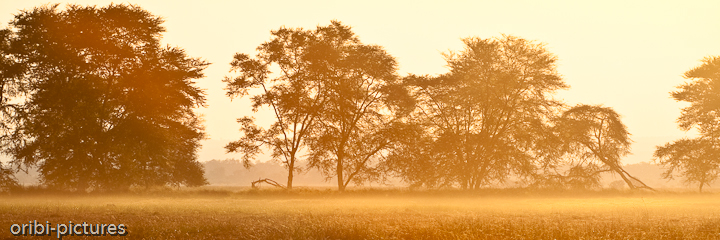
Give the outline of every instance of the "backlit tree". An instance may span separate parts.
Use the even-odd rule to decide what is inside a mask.
[[[450,71],[440,76],[407,76],[404,81],[412,88],[412,93],[418,104],[413,116],[415,123],[426,129],[412,144],[419,144],[405,147],[405,153],[393,152],[393,161],[406,180],[416,184],[432,186],[457,186],[467,189],[476,189],[494,182],[502,182],[512,175],[529,176],[535,172],[537,157],[542,148],[539,144],[550,128],[549,121],[562,104],[551,97],[552,92],[568,87],[556,71],[555,64],[556,58],[540,44],[513,36],[504,36],[500,38],[483,39],[474,37],[463,39],[465,46],[462,51],[444,54]],[[426,178],[417,177],[421,172]],[[409,157],[415,154],[421,154],[416,157]]]
[[[700,192],[704,186],[709,184],[720,177],[720,57],[708,57],[703,60],[703,64],[685,73],[684,78],[692,80],[679,86],[679,90],[671,93],[676,101],[689,102],[690,106],[683,108],[682,113],[678,120],[679,126],[682,130],[688,131],[694,128],[698,129],[699,137],[692,139],[683,139],[658,147],[655,153],[655,160],[666,167],[665,178],[673,179],[673,174],[678,174],[684,177],[687,183],[698,182]]]
[[[199,59],[188,57],[181,48],[160,46],[163,20],[136,6],[115,4],[104,7],[69,5],[64,9],[54,5],[25,10],[16,15],[5,32],[9,43],[5,60],[21,66],[22,73],[14,80],[23,82],[25,97],[19,113],[14,115],[16,144],[10,149],[15,165],[38,166],[44,183],[59,188],[80,190],[93,189],[125,189],[132,185],[160,185],[169,184],[200,185],[205,183],[201,165],[196,161],[199,142],[204,136],[200,118],[193,111],[194,107],[203,106],[205,102],[204,92],[194,85],[194,79],[203,78],[202,70],[209,64]]]

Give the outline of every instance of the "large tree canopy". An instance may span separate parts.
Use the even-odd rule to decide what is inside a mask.
[[[15,130],[16,144],[10,149],[17,165],[38,166],[45,184],[66,189],[84,190],[90,187],[109,189],[140,185],[173,184],[197,185],[205,183],[201,167],[195,159],[199,142],[204,136],[199,118],[193,111],[193,107],[205,105],[204,92],[195,86],[193,79],[203,78],[202,70],[209,64],[199,59],[188,57],[181,48],[160,46],[163,20],[136,6],[128,5],[111,5],[104,7],[68,5],[65,10],[54,5],[25,10],[15,16],[8,29],[4,31],[9,45],[2,61],[21,65],[24,74],[9,76],[3,73],[3,81],[18,81],[23,83],[26,96],[21,112],[13,117],[18,123]]]
[[[394,120],[392,113],[403,109],[399,103],[408,100],[395,74],[397,62],[379,46],[362,44],[349,27],[333,20],[330,25],[311,30],[281,28],[272,32],[272,39],[258,47],[258,55],[254,60],[245,54],[236,54],[231,68],[240,73],[237,77],[225,79],[229,96],[246,95],[251,88],[259,89],[260,93],[252,97],[253,110],[266,105],[274,113],[275,121],[266,129],[257,126],[251,117],[239,118],[244,136],[238,141],[232,142],[225,147],[231,152],[243,152],[246,165],[264,146],[271,148],[275,159],[280,159],[288,169],[288,188],[292,187],[293,174],[297,167],[296,163],[302,147],[308,146],[308,166],[319,168],[328,178],[337,177],[340,191],[353,181],[358,182],[378,177],[377,166],[383,151],[397,135],[398,124],[390,124]],[[278,69],[275,73],[270,69]]]
[[[405,147],[406,153],[394,152],[394,164],[406,179],[417,184],[432,186],[448,186],[453,185],[475,189],[495,181],[503,181],[512,174],[527,175],[534,173],[538,148],[537,144],[549,128],[548,123],[556,108],[562,104],[550,97],[552,92],[567,87],[555,69],[556,57],[546,51],[543,45],[512,36],[491,39],[469,38],[463,40],[465,47],[462,51],[445,54],[450,72],[436,77],[410,75],[405,79],[412,87],[418,106],[414,114],[415,123],[425,127],[427,135],[411,143],[420,145]],[[428,176],[423,178],[414,173]]]

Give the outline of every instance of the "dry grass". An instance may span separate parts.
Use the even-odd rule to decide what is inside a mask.
[[[451,193],[413,193],[394,191],[359,191],[342,194],[324,190],[308,190],[291,193],[272,191],[247,191],[231,193],[216,189],[168,193],[66,196],[56,194],[48,196],[32,195],[0,196],[0,238],[10,238],[9,227],[14,223],[26,223],[30,220],[49,221],[53,224],[75,222],[126,224],[129,234],[125,238],[166,239],[434,239],[720,239],[720,194],[646,194],[614,192],[595,193],[578,196],[568,193],[558,194],[545,194],[509,192]]]

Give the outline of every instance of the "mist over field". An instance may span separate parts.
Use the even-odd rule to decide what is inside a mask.
[[[279,164],[269,161],[257,163],[247,170],[242,163],[234,159],[225,159],[223,160],[211,160],[202,163],[205,171],[205,175],[210,186],[250,186],[252,181],[267,178],[272,179],[277,181],[286,178],[287,170]],[[629,172],[651,186],[658,189],[678,189],[695,190],[694,186],[689,186],[678,179],[668,180],[662,178],[663,169],[659,166],[651,163],[642,162],[642,163],[624,165],[624,168]],[[333,179],[328,180],[315,169],[310,169],[298,174],[294,182],[300,187],[333,187]],[[625,188],[619,177],[611,174],[602,174],[602,186],[605,188]],[[38,174],[34,170],[27,173],[18,173],[16,176],[21,184],[26,185],[34,185],[38,183]],[[403,183],[400,179],[392,179],[385,184],[375,183],[366,185],[361,187],[396,188],[406,188],[407,184]],[[712,184],[709,190],[715,189]]]
[[[286,177],[287,170],[279,164],[271,162],[263,162],[255,165],[249,169],[245,169],[240,161],[230,159],[225,160],[213,160],[202,163],[205,169],[205,176],[211,186],[250,186],[252,181],[265,178],[281,180]],[[668,180],[662,178],[663,169],[659,166],[651,163],[641,162],[643,163],[630,164],[623,166],[629,173],[656,189],[690,189],[695,190],[694,186],[688,186],[678,179]],[[327,181],[317,170],[312,169],[296,176],[295,183],[298,187],[333,187],[333,179]],[[627,188],[617,175],[606,173],[602,175],[602,186],[605,188],[612,188],[622,189]],[[376,187],[385,188],[389,187],[402,188],[406,188],[407,184],[403,183],[400,179],[392,179],[385,184],[367,184],[361,187]],[[507,183],[497,187],[520,186]],[[709,189],[713,189],[712,185]]]
[[[81,0],[77,3],[47,3],[40,0],[0,1],[0,72],[0,239],[85,239],[103,236],[114,239],[674,239],[720,239],[720,23],[717,19],[720,1],[632,2],[624,1],[361,1],[194,1],[139,0],[117,4],[106,0]]]

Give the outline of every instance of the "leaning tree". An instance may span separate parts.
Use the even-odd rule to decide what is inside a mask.
[[[577,105],[564,112],[558,120],[555,127],[563,143],[560,148],[563,152],[568,153],[580,160],[572,167],[584,167],[594,172],[609,171],[619,175],[631,189],[643,188],[653,190],[650,187],[624,170],[620,161],[622,157],[630,153],[631,141],[626,127],[620,119],[620,115],[615,112],[612,108],[595,105]],[[586,175],[591,178],[595,175],[591,173]]]

